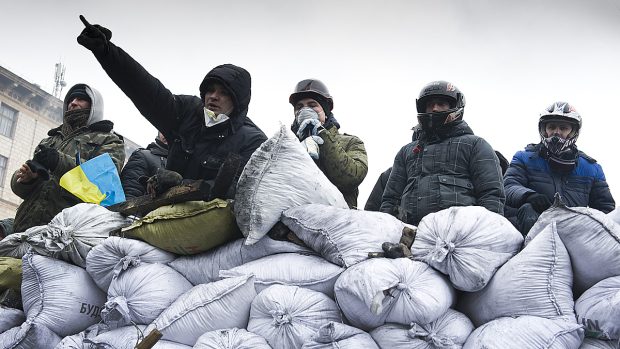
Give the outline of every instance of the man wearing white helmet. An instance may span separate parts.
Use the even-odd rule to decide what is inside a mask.
[[[576,143],[582,124],[581,116],[571,104],[564,102],[556,102],[541,112],[538,124],[541,142],[537,144],[531,144],[515,154],[507,171],[504,182],[508,206],[518,208],[517,226],[525,235],[541,213],[551,206],[555,193],[559,193],[567,205],[573,207],[590,207],[607,213],[615,209],[615,203],[608,186],[601,166],[592,158],[577,149]]]

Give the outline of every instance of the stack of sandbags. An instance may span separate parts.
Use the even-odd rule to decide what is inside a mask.
[[[206,333],[199,337],[196,343],[193,347],[195,349],[271,349],[271,348],[265,339],[255,334],[244,329],[233,328],[211,331]]]
[[[374,349],[379,349],[379,348],[371,336],[367,333],[359,329],[337,322],[329,322],[329,323],[322,325],[312,337],[303,344],[302,349],[329,349],[333,348],[346,349],[355,349],[359,348]]]
[[[585,326],[587,337],[605,340],[613,340],[617,342],[620,338],[620,276],[615,276],[601,281],[583,293],[575,303],[575,311],[577,315],[578,322]]]
[[[136,345],[142,341],[144,337],[150,333],[146,331],[145,325],[135,325],[122,327],[109,331],[103,332],[92,338],[85,338],[83,341],[85,348],[99,348],[130,349],[134,349]],[[185,345],[165,340],[166,339],[161,339],[151,348],[156,349],[186,349],[192,347]]]

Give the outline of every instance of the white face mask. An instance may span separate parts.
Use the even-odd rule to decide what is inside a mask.
[[[205,123],[206,127],[211,127],[217,125],[226,121],[230,119],[229,118],[226,114],[222,113],[216,116],[214,112],[204,107],[204,115]]]

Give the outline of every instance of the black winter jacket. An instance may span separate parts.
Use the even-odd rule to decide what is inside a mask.
[[[390,167],[380,175],[371,192],[367,200],[365,205],[364,210],[369,211],[379,211],[381,206],[382,199],[383,193],[387,184],[392,168]]]
[[[140,148],[134,151],[125,165],[120,175],[121,181],[126,198],[131,198],[146,195],[146,187],[141,182],[140,177],[151,177],[156,173],[158,168],[166,168],[166,159],[168,155],[167,145],[156,139],[156,141],[148,145],[146,149]]]

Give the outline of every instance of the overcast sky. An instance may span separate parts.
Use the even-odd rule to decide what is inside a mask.
[[[401,0],[397,1],[339,0],[298,1],[294,0],[152,1],[35,1],[23,0],[2,6],[0,26],[0,65],[52,93],[55,63],[62,62],[66,67],[67,88],[83,81],[102,92],[105,103],[105,117],[113,121],[117,132],[144,146],[154,139],[156,131],[139,113],[128,98],[111,82],[91,53],[75,41],[83,27],[77,15],[82,14],[91,22],[103,25],[113,32],[112,41],[124,49],[175,94],[198,94],[198,87],[205,74],[216,65],[229,62],[246,68],[252,75],[252,98],[249,115],[270,138],[282,123],[289,125],[293,117],[288,98],[298,80],[315,77],[325,82],[334,98],[334,114],[341,124],[341,131],[359,136],[365,143],[369,158],[369,174],[360,188],[359,206],[363,206],[379,174],[391,165],[398,150],[411,140],[410,128],[416,124],[415,99],[423,85],[434,80],[452,81],[466,96],[465,119],[477,135],[482,136],[509,159],[527,144],[539,141],[537,122],[540,111],[556,100],[565,100],[574,105],[583,117],[583,128],[577,146],[602,164],[615,199],[620,200],[619,130],[620,26],[620,0]]]

